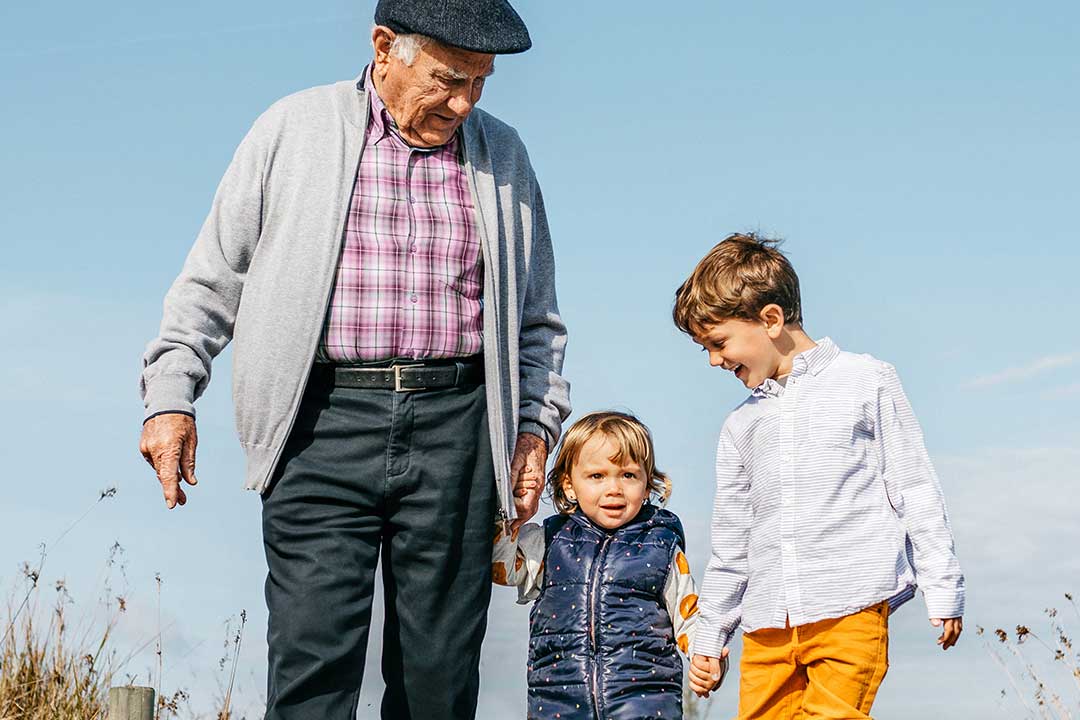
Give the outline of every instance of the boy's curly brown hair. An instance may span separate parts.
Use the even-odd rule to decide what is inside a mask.
[[[692,336],[701,335],[706,327],[728,319],[755,320],[766,305],[776,304],[783,310],[785,323],[801,326],[803,321],[798,276],[785,255],[777,249],[782,241],[759,237],[753,233],[730,235],[715,246],[698,264],[690,276],[677,290],[672,314],[675,325],[685,333]]]

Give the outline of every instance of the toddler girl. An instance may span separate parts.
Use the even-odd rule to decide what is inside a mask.
[[[650,431],[632,415],[597,411],[580,419],[566,432],[547,482],[557,514],[541,524],[527,523],[511,534],[501,527],[494,546],[493,577],[495,583],[518,587],[520,603],[536,600],[531,612],[528,675],[528,718],[596,719],[658,717],[670,720],[681,718],[682,663],[677,651],[688,652],[697,615],[697,598],[685,554],[682,526],[676,515],[649,502],[652,496],[665,503],[671,492],[670,480],[656,468]]]

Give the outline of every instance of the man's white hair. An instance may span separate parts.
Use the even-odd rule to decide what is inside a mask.
[[[421,49],[428,43],[432,41],[429,37],[419,34],[397,34],[392,42],[390,52],[399,59],[407,66],[411,66],[414,62]]]
[[[390,54],[399,59],[407,66],[412,66],[421,49],[430,44],[439,44],[439,41],[425,35],[414,33],[396,34],[390,48]],[[447,67],[443,71],[453,79],[466,80],[470,77],[468,73],[457,68]],[[495,72],[493,64],[488,74]]]

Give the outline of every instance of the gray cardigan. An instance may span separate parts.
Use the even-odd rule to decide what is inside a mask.
[[[147,345],[140,385],[147,416],[164,411],[194,412],[193,404],[209,383],[212,360],[231,340],[235,340],[233,368],[236,427],[247,459],[246,488],[264,492],[294,421],[319,342],[342,243],[347,212],[366,131],[369,103],[361,81],[344,81],[303,91],[278,101],[259,117],[237,150],[219,186],[209,214],[180,273],[165,297],[160,335]],[[535,433],[554,446],[569,410],[569,386],[561,372],[567,335],[556,302],[553,257],[541,193],[524,146],[515,130],[483,111],[475,108],[462,126],[466,164],[483,250],[484,276],[483,344],[490,431],[502,516],[514,518],[509,469],[513,441],[519,431]]]

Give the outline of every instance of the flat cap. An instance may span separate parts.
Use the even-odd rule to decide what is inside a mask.
[[[532,43],[525,24],[507,0],[379,0],[375,12],[375,24],[386,26],[397,33],[425,35],[446,45],[470,51],[493,54],[510,54],[523,52],[529,49]]]

